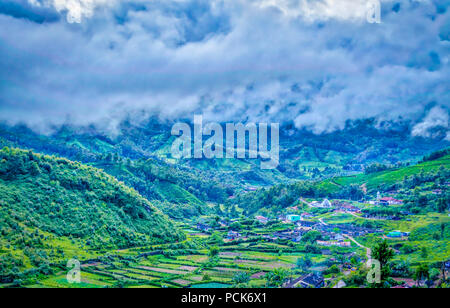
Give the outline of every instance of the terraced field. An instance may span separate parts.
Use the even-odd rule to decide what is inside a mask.
[[[53,277],[42,280],[30,286],[34,288],[45,287],[62,287],[66,288],[75,287],[89,288],[122,287],[134,288],[139,287],[173,287],[177,288],[194,287],[227,287],[233,285],[233,278],[236,274],[245,272],[252,276],[249,285],[253,287],[263,287],[266,283],[265,275],[276,268],[295,269],[297,259],[305,256],[301,253],[287,254],[280,255],[275,252],[256,251],[263,249],[288,249],[288,246],[261,243],[248,251],[248,245],[242,243],[228,247],[223,247],[215,264],[209,264],[210,258],[205,251],[199,250],[197,254],[184,255],[175,257],[166,257],[161,254],[144,257],[140,257],[132,250],[124,250],[110,251],[108,260],[97,261],[83,264],[81,270],[81,284],[71,284],[67,281],[65,272],[61,272]],[[323,256],[314,260],[316,262],[324,262],[328,259]]]

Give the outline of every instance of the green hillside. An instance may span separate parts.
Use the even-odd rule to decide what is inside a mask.
[[[337,192],[342,186],[347,186],[352,184],[359,185],[365,185],[368,190],[382,189],[383,188],[403,181],[407,177],[415,176],[426,173],[439,171],[442,168],[450,168],[450,155],[445,156],[434,160],[424,162],[411,166],[394,169],[368,174],[360,174],[352,176],[340,177],[324,181],[319,185],[326,186],[329,193]]]
[[[119,160],[103,159],[91,164],[91,165],[103,170],[136,190],[147,199],[151,201],[168,216],[174,219],[191,219],[211,212],[211,208],[206,203],[210,201],[223,202],[227,197],[226,189],[215,179],[208,178],[203,174],[195,170],[188,171],[168,165],[166,163],[153,159],[130,161],[132,160]]]
[[[357,200],[374,198],[377,192],[396,191],[401,199],[406,199],[406,209],[416,212],[443,209],[449,197],[446,193],[442,199],[429,192],[434,189],[439,189],[447,193],[446,183],[450,177],[450,154],[445,156],[430,159],[415,165],[366,174],[362,173],[352,176],[333,178],[321,181],[299,181],[293,184],[276,185],[268,189],[261,189],[255,192],[241,194],[229,203],[233,205],[238,205],[249,213],[254,213],[261,209],[268,209],[273,213],[298,203],[300,198],[329,198]]]
[[[134,161],[156,158],[168,166],[186,168],[189,173],[219,179],[218,183],[241,190],[253,186],[263,187],[302,180],[311,180],[318,181],[328,178],[349,175],[362,171],[366,166],[375,163],[394,165],[400,162],[416,163],[422,156],[449,146],[450,142],[443,139],[412,137],[407,126],[397,129],[377,129],[373,121],[358,121],[347,125],[344,130],[317,135],[310,132],[297,130],[290,126],[282,127],[280,131],[280,164],[276,170],[260,170],[258,160],[242,159],[198,159],[176,160],[169,154],[174,137],[170,135],[171,123],[162,123],[156,119],[150,119],[146,122],[135,124],[126,121],[121,123],[119,131],[114,136],[110,136],[91,127],[62,127],[50,135],[42,135],[22,126],[11,127],[0,124],[0,146],[6,146],[30,149],[37,152],[58,156],[85,163],[104,162],[107,154]],[[204,201],[198,194],[193,195]],[[211,198],[205,201],[218,201]]]
[[[68,256],[86,257],[105,249],[119,248],[179,241],[185,238],[167,217],[134,190],[126,186],[111,176],[98,169],[64,159],[35,154],[30,151],[5,148],[0,151],[0,228],[2,235],[0,245],[0,278],[4,280],[25,269],[30,270],[56,263]]]

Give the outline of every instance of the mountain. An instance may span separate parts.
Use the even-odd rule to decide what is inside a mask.
[[[349,122],[345,128],[328,133],[316,134],[306,130],[298,130],[293,125],[285,124],[280,129],[280,164],[276,170],[260,170],[259,160],[243,159],[185,159],[177,160],[171,157],[170,150],[174,138],[171,134],[171,123],[164,123],[153,118],[138,124],[125,121],[114,134],[103,133],[94,127],[74,127],[64,126],[47,135],[38,134],[23,126],[12,127],[4,125],[0,126],[0,145],[5,145],[29,149],[48,154],[52,154],[87,163],[103,160],[108,153],[126,159],[135,160],[152,158],[170,166],[183,167],[189,172],[201,172],[203,178],[219,178],[219,183],[226,187],[245,189],[255,186],[267,186],[299,180],[317,180],[330,177],[348,175],[363,171],[365,167],[374,163],[395,164],[402,162],[416,163],[425,155],[450,146],[450,142],[440,135],[435,138],[413,137],[409,124],[376,123],[372,120]]]
[[[92,251],[180,241],[185,237],[164,214],[135,191],[101,170],[62,158],[36,154],[30,151],[5,148],[0,151],[0,230],[2,234],[0,249],[0,278],[4,280],[16,273],[54,263],[66,256],[88,254]]]
[[[24,126],[14,126],[0,125],[0,146],[19,147],[42,153],[64,157],[101,169],[134,189],[173,219],[196,219],[201,216],[220,212],[219,207],[210,204],[224,204],[228,198],[244,192],[275,185],[293,184],[299,181],[311,180],[317,183],[322,195],[334,194],[342,188],[340,182],[351,178],[358,182],[363,171],[377,163],[390,168],[417,163],[423,156],[450,145],[444,138],[431,138],[413,137],[408,125],[378,125],[372,121],[349,122],[345,129],[317,135],[305,130],[298,130],[290,124],[282,126],[280,132],[280,164],[276,170],[261,170],[259,160],[245,159],[174,159],[169,153],[174,137],[170,135],[171,127],[170,123],[163,123],[155,119],[150,119],[146,122],[140,123],[123,122],[114,136],[103,133],[94,127],[74,127],[64,126],[47,135],[37,133]],[[356,189],[345,185],[342,194],[348,194],[348,189]]]

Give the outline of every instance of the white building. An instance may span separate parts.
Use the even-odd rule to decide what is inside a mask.
[[[324,199],[322,203],[321,202],[321,207],[328,208],[332,207],[332,206],[329,200],[328,199]]]

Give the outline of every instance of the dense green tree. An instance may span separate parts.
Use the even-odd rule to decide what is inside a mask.
[[[418,286],[420,287],[420,281],[426,279],[428,279],[430,274],[429,273],[429,268],[428,264],[424,263],[421,263],[416,269],[415,273],[414,274],[414,278],[416,281]]]
[[[233,281],[232,279],[234,285],[238,285],[247,284],[250,280],[250,276],[248,273],[244,272],[238,272],[240,273],[236,273],[233,277]]]
[[[372,258],[376,260],[380,263],[381,279],[382,281],[386,280],[389,275],[390,271],[390,270],[389,266],[387,266],[389,262],[393,257],[394,256],[394,252],[389,246],[386,240],[384,240],[373,247],[371,252],[372,256]]]

